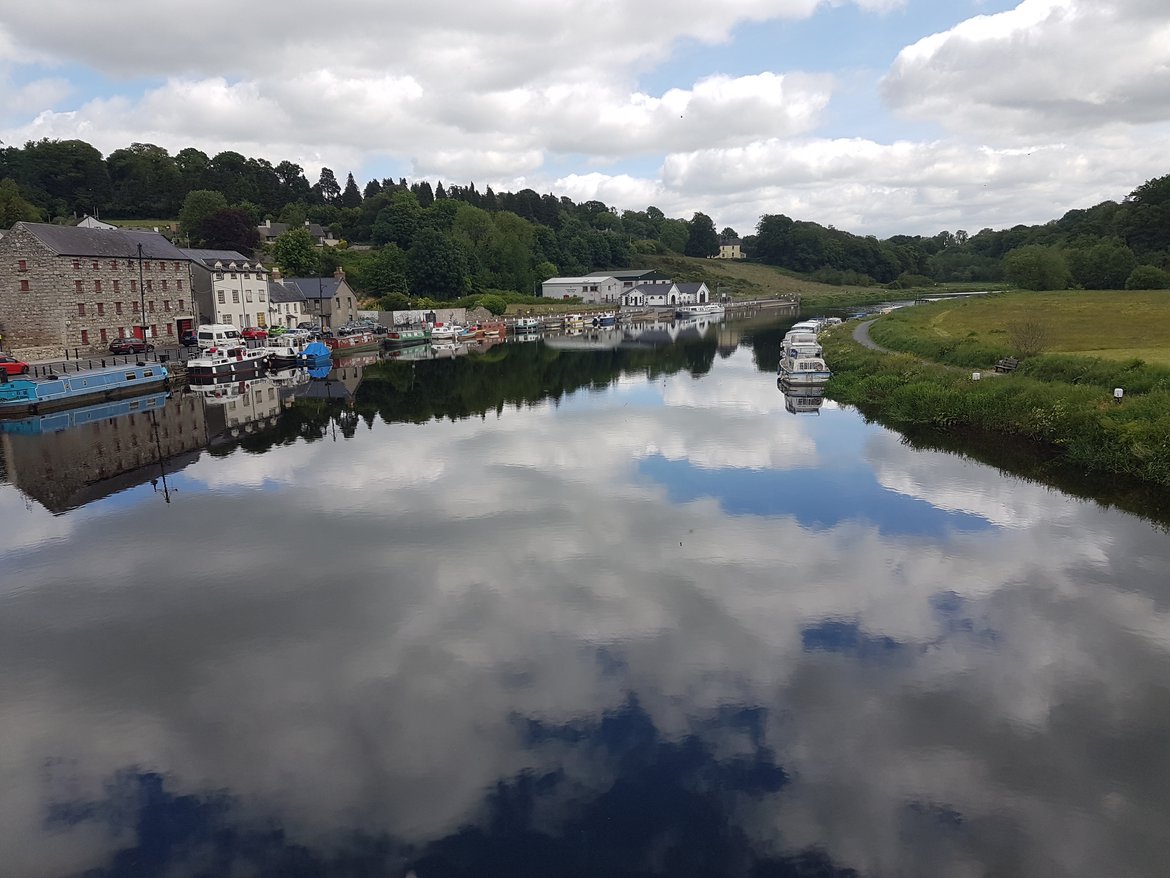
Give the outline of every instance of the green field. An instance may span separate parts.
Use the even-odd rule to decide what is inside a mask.
[[[956,365],[985,365],[1000,356],[1019,355],[1013,344],[1014,330],[1029,322],[1041,330],[1043,352],[1115,360],[1141,360],[1146,363],[1170,366],[1170,291],[1092,291],[1028,292],[1022,291],[962,300],[950,300],[901,309],[879,320],[872,330],[873,339],[888,347]]]

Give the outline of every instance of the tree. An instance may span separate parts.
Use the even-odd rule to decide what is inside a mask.
[[[223,208],[204,218],[200,223],[198,231],[200,239],[206,247],[214,249],[235,250],[245,255],[250,255],[259,244],[259,233],[254,219],[250,212],[241,208]]]
[[[341,193],[341,188],[337,181],[333,171],[327,167],[323,167],[320,174],[318,183],[312,188],[322,202],[326,204],[333,204],[337,202]]]
[[[1073,279],[1082,288],[1095,290],[1122,289],[1130,275],[1137,265],[1137,260],[1129,247],[1117,240],[1106,240],[1084,249],[1070,251],[1068,260]]]
[[[306,228],[302,226],[293,228],[277,237],[273,244],[273,257],[287,276],[302,277],[316,275],[318,268],[318,256],[316,244]]]
[[[396,191],[391,197],[389,204],[379,212],[373,226],[372,233],[373,240],[375,244],[394,243],[404,250],[409,249],[419,225],[422,212],[414,194],[408,191]]]
[[[1151,265],[1139,265],[1134,268],[1125,284],[1125,290],[1161,290],[1170,289],[1170,272]]]
[[[424,227],[415,237],[415,242],[407,254],[407,274],[412,295],[428,295],[446,299],[458,298],[468,292],[468,274],[467,259],[461,248],[448,236],[436,229]]]
[[[347,208],[354,208],[360,206],[362,199],[362,195],[357,186],[352,173],[349,172],[344,190],[340,196],[340,206]]]
[[[719,242],[722,244],[732,243],[739,240],[739,235],[732,227],[725,227],[719,234]]]
[[[1066,261],[1062,253],[1055,248],[1038,245],[1027,245],[1013,250],[1004,257],[1004,267],[1008,279],[1024,289],[1039,290],[1062,290],[1068,287],[1071,277]]]
[[[712,219],[702,212],[696,212],[688,224],[688,238],[685,251],[685,255],[696,257],[706,257],[718,255],[719,251],[719,240]]]
[[[366,290],[371,294],[385,297],[391,294],[407,294],[409,287],[406,272],[406,254],[397,246],[391,243],[386,245],[377,253],[366,267],[364,274]],[[401,310],[397,308],[388,308],[385,310]]]
[[[479,305],[489,311],[496,316],[504,314],[507,309],[507,302],[502,296],[496,295],[485,295],[480,297],[479,301]]]
[[[19,188],[11,178],[0,180],[0,229],[6,230],[11,228],[16,222],[25,221],[35,222],[41,220],[40,211],[22,196]]]
[[[203,220],[228,206],[226,198],[221,192],[214,190],[195,190],[187,194],[179,213],[180,229],[194,242],[200,241],[199,232]]]
[[[660,225],[659,234],[659,239],[663,245],[673,252],[682,254],[686,251],[689,232],[688,226],[685,221],[674,219],[664,219]]]
[[[1045,352],[1050,342],[1050,334],[1048,326],[1044,323],[1035,319],[1026,319],[1008,326],[1007,330],[1009,342],[1017,355],[1021,357],[1033,356]]]
[[[180,206],[183,183],[178,167],[166,149],[152,144],[134,143],[129,148],[116,150],[107,157],[106,164],[111,181],[112,193],[109,209],[111,215],[125,217],[172,217]]]

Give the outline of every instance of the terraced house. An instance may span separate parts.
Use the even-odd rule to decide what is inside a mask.
[[[67,350],[88,353],[104,350],[113,339],[130,335],[149,338],[163,344],[175,340],[184,329],[194,326],[189,258],[159,233],[134,230],[73,227],[20,221],[0,239],[0,327],[6,350],[25,359],[62,357]]]

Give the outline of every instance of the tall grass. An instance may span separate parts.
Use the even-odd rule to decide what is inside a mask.
[[[904,355],[887,355],[865,349],[850,340],[848,331],[838,331],[825,338],[825,354],[835,373],[827,391],[834,399],[851,404],[894,428],[949,430],[966,428],[995,433],[1046,446],[1066,462],[1093,472],[1118,474],[1170,488],[1170,389],[1156,382],[1140,393],[1127,393],[1121,404],[1115,403],[1107,383],[1068,383],[1016,374],[973,382],[969,373]]]

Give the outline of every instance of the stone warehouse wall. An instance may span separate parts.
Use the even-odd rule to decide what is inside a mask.
[[[6,351],[21,358],[40,359],[62,357],[67,350],[91,354],[108,349],[109,342],[123,335],[131,335],[139,321],[143,298],[147,305],[146,324],[157,326],[156,344],[174,342],[175,319],[191,316],[189,264],[185,262],[143,260],[144,295],[139,293],[139,266],[136,258],[62,256],[52,253],[28,231],[18,227],[0,239],[0,326]]]

